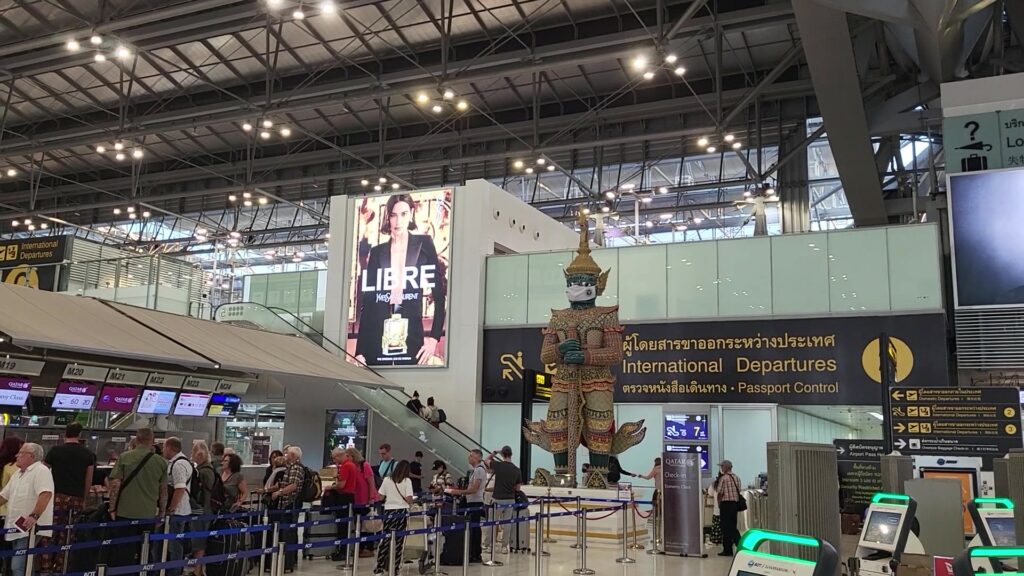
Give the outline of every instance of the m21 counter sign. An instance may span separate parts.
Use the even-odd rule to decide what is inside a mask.
[[[1018,388],[1001,387],[955,388],[951,387],[898,387],[890,390],[891,412],[890,422],[894,448],[905,454],[1000,458],[1011,449],[1022,447],[1020,399]]]

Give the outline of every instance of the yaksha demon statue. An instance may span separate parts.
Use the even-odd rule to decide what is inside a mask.
[[[621,363],[623,356],[622,326],[618,322],[618,306],[596,306],[596,298],[603,293],[610,271],[602,271],[590,254],[587,218],[579,214],[580,238],[576,257],[564,271],[570,308],[552,311],[550,323],[543,333],[541,360],[545,365],[555,364],[551,397],[546,420],[527,423],[523,430],[527,440],[554,454],[555,474],[563,478],[557,483],[548,471],[539,468],[534,483],[541,485],[565,484],[576,486],[576,450],[581,444],[587,447],[590,455],[590,468],[583,485],[593,488],[606,488],[609,459],[642,441],[645,434],[644,421],[626,423],[616,432],[614,418],[614,397],[615,377],[610,368]]]

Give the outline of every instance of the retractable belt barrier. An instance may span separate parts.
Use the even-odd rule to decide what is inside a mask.
[[[390,532],[383,531],[363,536],[290,544],[284,544],[203,557],[119,567],[97,566],[97,570],[64,574],[67,576],[113,576],[170,570],[223,562],[278,555],[282,552],[294,552],[329,547],[339,547],[381,541],[393,535],[399,538],[489,528],[552,518],[622,511],[621,500],[586,499],[597,502],[614,502],[620,505],[599,508],[551,513],[540,513],[501,520],[483,520],[476,522],[450,522],[430,527]],[[155,530],[144,535],[94,540],[61,545],[39,546],[21,550],[0,551],[0,559],[58,553],[70,551],[138,543],[194,539],[243,534],[255,534],[333,524],[349,523],[356,520],[385,519],[389,514],[342,516],[331,519],[296,522],[273,522],[265,524],[209,530],[168,533]],[[159,519],[147,520],[119,520],[33,527],[33,531],[97,529],[152,525],[156,529],[161,523]],[[222,520],[263,517],[264,512],[244,512],[177,517],[186,521]],[[555,501],[564,498],[541,498],[529,503],[519,503],[455,509],[451,513],[479,512],[488,509],[508,508],[525,509],[532,505],[546,500]],[[303,509],[272,511],[290,515],[314,512],[348,512],[349,506],[320,507]],[[427,508],[421,511],[409,512],[407,516],[434,516],[436,509]],[[1,531],[5,533],[21,532],[15,529]],[[372,507],[361,507],[365,512]]]

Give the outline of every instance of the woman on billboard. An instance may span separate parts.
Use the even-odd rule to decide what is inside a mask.
[[[389,237],[387,241],[371,248],[367,262],[358,279],[359,307],[358,313],[359,323],[355,353],[356,359],[368,365],[428,365],[433,357],[444,354],[438,343],[444,334],[446,307],[446,281],[433,240],[429,235],[410,233],[417,230],[415,215],[416,204],[408,193],[389,196],[379,234]],[[434,311],[429,333],[424,330],[423,312],[428,290],[433,300]]]

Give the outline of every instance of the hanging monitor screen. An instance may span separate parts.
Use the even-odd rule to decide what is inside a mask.
[[[228,394],[214,394],[211,398],[208,413],[207,415],[213,417],[233,417],[236,413],[240,404],[240,397]]]
[[[23,407],[29,397],[31,386],[31,382],[28,378],[8,377],[0,377],[0,406],[10,406]]]
[[[96,404],[96,409],[100,411],[119,412],[131,412],[139,394],[139,388],[111,386],[103,386],[100,392],[99,398]]]
[[[143,391],[136,411],[140,414],[146,414],[165,415],[170,413],[177,393],[173,391],[152,389],[147,389]]]
[[[98,385],[77,381],[61,381],[58,386],[56,393],[53,400],[52,407],[57,410],[84,411],[93,409]]]
[[[173,415],[178,416],[204,416],[210,400],[210,395],[183,392],[179,396],[173,411]]]
[[[708,438],[708,415],[698,414],[665,414],[664,419],[664,439],[668,441],[706,441]]]

